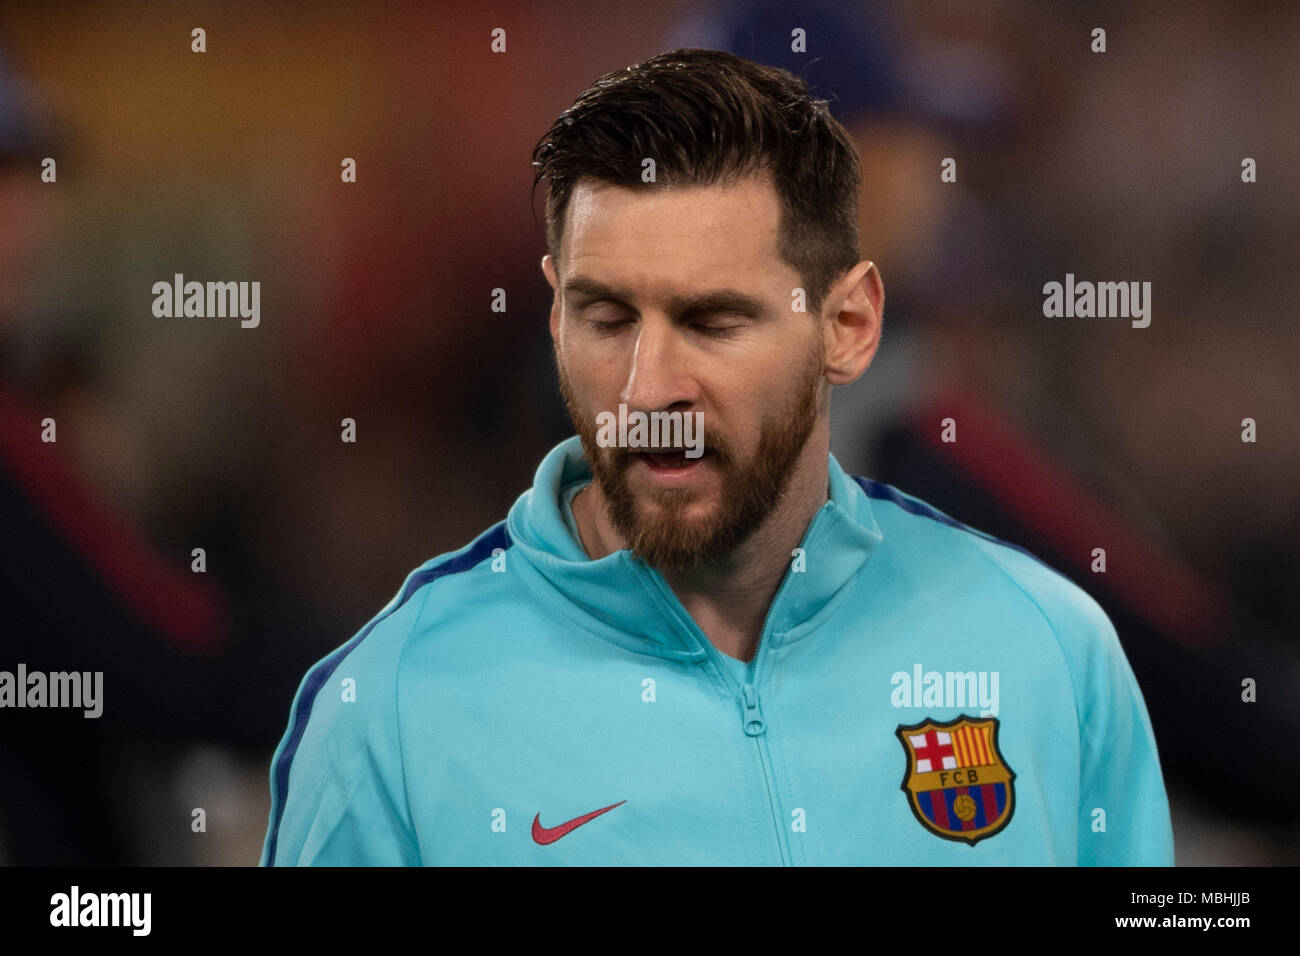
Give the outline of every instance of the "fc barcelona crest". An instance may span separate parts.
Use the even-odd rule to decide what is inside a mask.
[[[899,725],[896,732],[907,756],[907,767],[901,786],[918,821],[928,830],[941,838],[974,844],[1001,831],[1010,820],[1014,809],[1014,774],[998,750],[999,719],[962,717],[943,723],[926,720],[910,726]]]

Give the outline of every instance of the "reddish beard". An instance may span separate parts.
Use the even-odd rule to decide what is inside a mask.
[[[722,488],[719,504],[704,518],[688,519],[685,510],[701,496],[694,488],[654,488],[639,497],[632,489],[627,475],[637,453],[626,448],[597,445],[595,415],[582,410],[562,364],[557,361],[562,397],[580,439],[595,481],[607,503],[609,519],[635,557],[652,566],[669,571],[686,571],[726,557],[752,536],[781,501],[790,486],[795,464],[815,426],[823,367],[823,349],[820,341],[801,368],[790,401],[762,423],[758,448],[750,460],[739,462],[732,445],[717,433],[705,435],[706,463],[718,470]]]

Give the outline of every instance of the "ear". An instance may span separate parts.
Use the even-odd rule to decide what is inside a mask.
[[[825,376],[830,385],[847,385],[858,379],[871,363],[879,344],[882,329],[884,294],[881,277],[873,262],[863,260],[845,274],[828,295],[826,307],[829,311],[824,320],[827,324]]]
[[[558,279],[553,258],[549,253],[541,259],[541,267],[545,277],[552,289],[554,294],[549,320],[550,333],[554,342],[558,347],[558,334],[560,310],[560,300],[558,292]]]

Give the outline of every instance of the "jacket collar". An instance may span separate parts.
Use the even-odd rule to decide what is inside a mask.
[[[706,653],[701,643],[706,640],[658,570],[633,557],[629,550],[621,550],[596,560],[590,559],[563,519],[562,491],[572,483],[592,480],[578,436],[572,436],[548,452],[537,469],[532,488],[520,496],[507,515],[507,531],[519,553],[544,582],[580,611],[583,625],[613,641],[640,652],[678,659],[698,659]],[[845,474],[833,455],[828,455],[829,497],[810,523],[802,542],[805,571],[788,570],[769,612],[760,647],[800,637],[817,626],[816,616],[865,564],[882,539],[866,494]]]

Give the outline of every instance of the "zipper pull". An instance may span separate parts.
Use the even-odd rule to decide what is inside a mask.
[[[747,682],[742,687],[742,701],[744,717],[743,726],[745,733],[750,736],[758,736],[763,734],[765,730],[765,724],[759,708],[758,694],[752,684]]]

